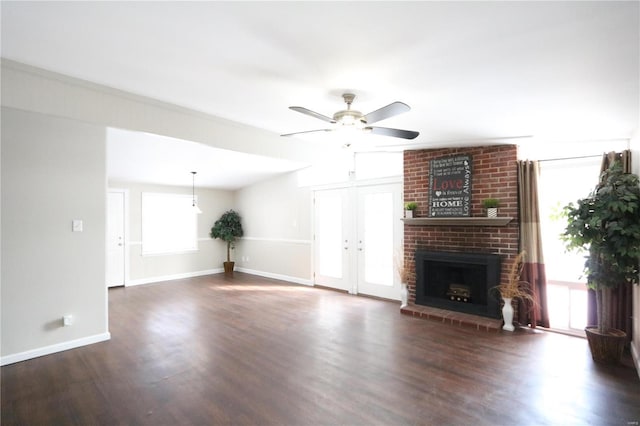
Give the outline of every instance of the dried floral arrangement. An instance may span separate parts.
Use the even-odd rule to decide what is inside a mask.
[[[397,251],[394,256],[394,265],[397,273],[399,277],[401,283],[407,283],[409,278],[409,272],[405,265],[404,255],[402,251]]]
[[[520,279],[524,265],[524,261],[526,253],[525,251],[521,251],[515,258],[510,270],[507,283],[498,285],[499,286],[494,287],[500,294],[501,298],[506,298],[526,300],[530,301],[534,304],[536,303],[530,290],[530,284],[527,282]]]

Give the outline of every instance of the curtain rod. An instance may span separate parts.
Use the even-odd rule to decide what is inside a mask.
[[[603,154],[595,154],[593,155],[580,156],[570,157],[566,157],[549,159],[536,160],[539,162],[557,161],[566,160],[575,160],[579,159],[596,158],[601,158]]]

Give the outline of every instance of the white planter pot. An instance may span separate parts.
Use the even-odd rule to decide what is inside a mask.
[[[487,208],[487,217],[492,218],[496,218],[498,215],[498,209],[496,208]]]
[[[510,331],[514,331],[515,329],[513,322],[513,317],[514,313],[512,303],[512,298],[503,298],[504,304],[502,311],[503,319],[504,321],[503,330]]]
[[[405,218],[413,218],[413,210],[405,210]]]
[[[408,288],[406,283],[402,283],[401,286],[401,308],[406,307],[408,304],[408,294],[409,296]]]

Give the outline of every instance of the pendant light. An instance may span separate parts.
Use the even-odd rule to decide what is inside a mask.
[[[195,176],[197,172],[193,171],[192,172],[192,208],[193,212],[197,214],[201,214],[202,212],[199,208],[196,203],[195,196]]]

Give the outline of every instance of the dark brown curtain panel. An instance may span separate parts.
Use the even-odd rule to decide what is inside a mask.
[[[628,343],[631,339],[632,333],[632,285],[622,285],[612,290],[606,289],[603,293],[603,302],[609,305],[609,326],[626,332]],[[620,153],[612,152],[603,154],[600,172],[608,169],[611,164],[615,162],[621,162],[624,173],[631,173],[631,150],[626,150]],[[597,312],[595,292],[589,288],[588,295],[588,308],[587,315],[588,325],[593,325],[597,324]]]
[[[520,232],[520,251],[524,250],[526,254],[521,280],[529,283],[533,298],[535,302],[521,302],[518,306],[518,317],[521,324],[528,323],[533,329],[537,326],[549,327],[549,320],[546,290],[547,283],[543,256],[539,214],[538,187],[539,165],[537,161],[518,161],[518,185]]]

